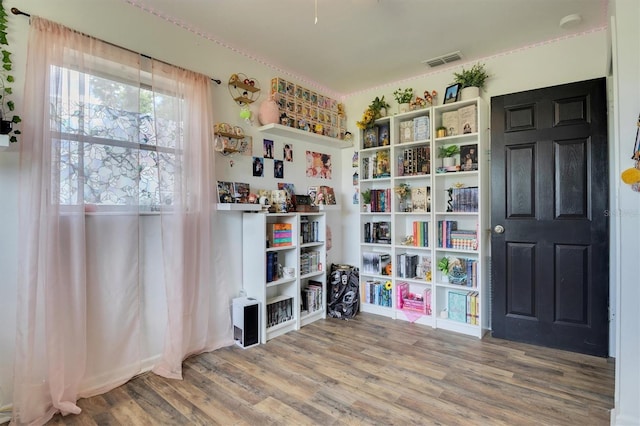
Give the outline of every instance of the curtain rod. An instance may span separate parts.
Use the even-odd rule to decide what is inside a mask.
[[[27,13],[22,11],[15,7],[11,7],[11,12],[15,15],[22,15],[27,17],[31,17],[31,15]],[[221,84],[221,80],[219,79],[211,78],[211,80],[219,85]],[[142,54],[141,55],[152,59],[154,59],[146,55]],[[120,46],[116,46],[124,49],[129,50]]]

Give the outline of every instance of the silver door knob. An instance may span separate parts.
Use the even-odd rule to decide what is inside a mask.
[[[504,228],[502,225],[496,225],[494,228],[494,232],[498,234],[500,234],[504,233],[505,229]]]

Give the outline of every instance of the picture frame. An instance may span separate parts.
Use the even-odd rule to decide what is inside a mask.
[[[459,95],[461,89],[461,85],[460,83],[456,83],[447,87],[445,91],[443,104],[453,103],[458,101]]]

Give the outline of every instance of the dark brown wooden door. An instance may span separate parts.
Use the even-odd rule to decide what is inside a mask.
[[[606,97],[606,81],[602,78],[491,98],[491,130],[492,314],[492,335],[496,337],[600,356],[608,355],[608,277],[609,271],[608,186]]]

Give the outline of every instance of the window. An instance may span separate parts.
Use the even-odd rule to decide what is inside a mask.
[[[62,205],[90,204],[100,206],[140,206],[144,209],[156,210],[162,205],[171,205],[176,141],[181,133],[180,123],[166,117],[171,117],[176,102],[182,102],[177,98],[153,89],[151,85],[100,72],[90,74],[54,66],[51,70],[51,130],[53,134],[53,162],[59,162],[59,179],[53,179],[57,188],[52,188]]]

